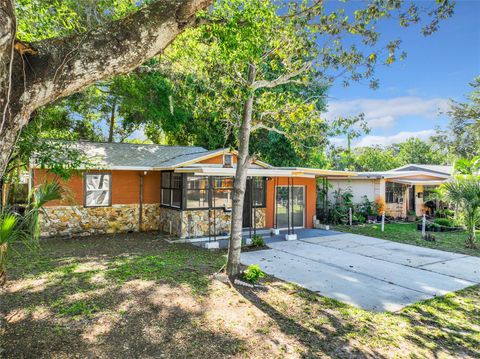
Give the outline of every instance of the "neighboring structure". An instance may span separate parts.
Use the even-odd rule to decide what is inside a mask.
[[[182,238],[228,235],[230,228],[233,182],[236,164],[236,152],[225,149],[210,151],[200,147],[169,146],[116,143],[71,142],[71,146],[81,151],[96,164],[90,170],[79,169],[79,173],[63,184],[68,194],[63,200],[49,203],[41,220],[42,236],[64,235],[64,236],[151,230],[160,230]],[[312,227],[316,208],[316,177],[321,176],[333,178],[350,176],[347,172],[302,168],[277,168],[256,160],[249,169],[243,217],[244,228],[273,228]],[[46,170],[33,167],[31,173],[34,186],[54,177]]]
[[[365,196],[372,202],[380,198],[384,199],[386,206],[385,212],[387,216],[398,218],[405,218],[410,213],[415,212],[416,217],[425,214],[433,214],[438,204],[434,201],[428,199],[431,191],[449,179],[453,173],[453,166],[425,165],[410,164],[389,171],[381,172],[356,172],[357,176],[340,179],[337,177],[327,177],[331,186],[328,195],[330,201],[334,200],[334,191],[338,190],[343,191],[350,190],[353,195],[353,203],[361,203]]]

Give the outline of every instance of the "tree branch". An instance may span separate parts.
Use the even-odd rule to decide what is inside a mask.
[[[287,133],[286,132],[275,127],[268,126],[262,123],[257,123],[251,127],[251,131],[252,133],[256,131],[256,130],[263,129],[283,135],[287,135]]]
[[[274,88],[278,86],[283,85],[294,82],[294,78],[309,70],[311,66],[311,62],[303,66],[299,69],[287,74],[282,75],[275,79],[270,81],[266,80],[255,81],[252,86],[253,89],[256,90],[264,88]]]
[[[92,83],[131,71],[148,59],[163,51],[185,28],[195,23],[195,14],[211,4],[213,0],[164,0],[155,2],[122,19],[108,23],[84,33],[61,38],[50,39],[34,43],[33,47],[37,50],[37,54],[23,55],[30,65],[24,72],[22,55],[15,51],[13,63],[11,95],[7,103],[5,74],[8,69],[6,59],[11,48],[5,40],[5,21],[0,20],[0,113],[6,113],[4,126],[0,138],[0,176],[4,173],[5,167],[18,134],[28,122],[32,113],[38,108],[57,99],[79,91]],[[0,0],[0,10],[8,12],[11,0]]]

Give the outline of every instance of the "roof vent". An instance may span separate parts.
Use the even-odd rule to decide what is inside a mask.
[[[233,158],[232,154],[224,154],[224,163],[223,167],[228,168],[232,168],[233,166]]]

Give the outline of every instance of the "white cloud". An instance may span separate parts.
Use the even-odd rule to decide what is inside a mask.
[[[422,139],[426,139],[435,134],[435,130],[431,130],[415,131],[403,131],[396,134],[387,136],[369,135],[362,137],[358,142],[354,143],[354,147],[359,147],[377,145],[388,145],[396,143],[400,143],[405,141],[409,138],[414,137]]]
[[[391,128],[401,117],[413,116],[424,118],[433,119],[437,117],[440,111],[446,111],[449,100],[442,98],[424,98],[417,96],[403,96],[386,99],[368,99],[364,98],[352,100],[342,100],[330,102],[327,114],[327,119],[332,120],[340,116],[358,115],[360,113],[364,113],[367,121],[372,130],[379,128]]]

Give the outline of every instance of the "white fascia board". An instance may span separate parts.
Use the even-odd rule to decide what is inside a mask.
[[[412,185],[440,185],[448,181],[446,180],[412,180],[392,179],[390,182],[405,184]]]
[[[76,170],[87,171],[92,170],[90,171],[95,171],[122,170],[143,171],[154,171],[155,169],[154,167],[140,166],[99,166],[95,167],[92,167],[88,168],[82,167],[76,168]],[[32,169],[41,169],[39,166],[31,166]],[[49,170],[48,169],[50,168],[46,167],[42,169]]]
[[[247,176],[270,177],[294,177],[311,178],[315,178],[315,176],[311,174],[297,174],[290,170],[272,169],[267,169],[251,168],[247,170]],[[236,172],[236,168],[219,168],[203,167],[191,168],[185,167],[183,168],[176,168],[174,172],[183,173],[192,173],[201,175],[222,176],[235,176]]]
[[[412,176],[412,177],[421,175],[422,176],[426,176],[430,177],[447,179],[451,177],[450,175],[439,174],[430,172],[422,171],[406,171],[404,172],[395,173],[393,172],[389,173],[385,173],[384,176],[386,179],[401,178],[405,177]]]

